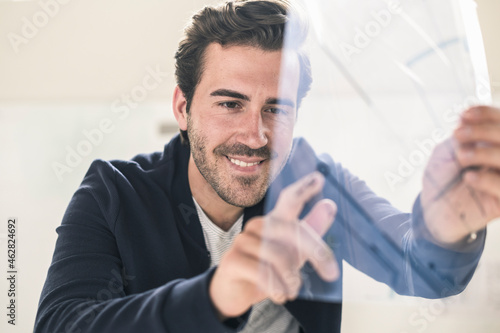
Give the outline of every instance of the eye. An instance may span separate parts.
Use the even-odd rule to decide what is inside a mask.
[[[235,109],[241,106],[236,102],[232,101],[227,101],[229,102],[223,102],[219,103],[219,105],[225,108],[230,109]]]
[[[267,108],[266,111],[267,112],[278,115],[280,114],[285,115],[288,113],[285,109],[281,108],[273,107],[269,107],[271,108]]]

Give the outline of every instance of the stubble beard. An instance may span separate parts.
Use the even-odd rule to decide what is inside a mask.
[[[223,200],[231,205],[244,208],[253,206],[262,200],[274,177],[270,177],[270,170],[267,168],[261,175],[247,176],[233,176],[227,175],[224,177],[223,171],[225,168],[219,167],[217,161],[209,162],[206,144],[208,141],[193,125],[188,115],[187,128],[192,156],[196,166],[201,174],[219,196]],[[226,158],[222,152],[239,152],[250,149],[241,145],[232,146],[220,145],[213,150],[214,156],[218,157],[219,162],[225,162],[220,160]],[[260,152],[254,154],[254,156],[269,155],[264,157],[270,159],[272,155],[268,148],[261,148]],[[272,161],[267,161],[269,166]]]

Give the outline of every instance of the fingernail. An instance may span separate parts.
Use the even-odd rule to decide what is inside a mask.
[[[468,138],[471,134],[472,131],[470,126],[466,126],[459,128],[456,133],[460,138]]]
[[[479,115],[480,115],[481,111],[478,107],[470,107],[464,114],[464,116],[469,118],[473,118]]]
[[[318,172],[314,172],[309,176],[310,178],[306,184],[307,187],[313,186],[319,182],[321,176],[320,175]]]
[[[311,179],[307,182],[306,186],[313,186],[317,181],[317,177],[315,177],[314,173],[311,177]]]
[[[330,207],[329,210],[329,216],[332,221],[335,217],[337,212],[337,208],[333,207]]]

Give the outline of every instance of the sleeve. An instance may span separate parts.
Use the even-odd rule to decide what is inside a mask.
[[[373,193],[365,183],[338,164],[330,160],[328,164],[329,172],[326,176],[329,196],[337,203],[338,211],[334,226],[335,238],[339,240],[340,245],[335,249],[336,255],[373,278],[388,285],[399,294],[432,298],[441,298],[459,293],[465,289],[477,266],[484,247],[486,230],[479,233],[477,239],[470,243],[465,242],[452,249],[444,248],[434,242],[425,225],[419,197],[415,201],[412,213],[403,213],[396,209],[386,200]]]
[[[35,333],[123,332],[235,332],[235,329],[218,321],[207,290],[215,269],[209,270],[193,278],[173,280],[157,288],[140,293],[130,293],[126,292],[137,277],[127,275],[123,269],[123,264],[118,251],[112,227],[118,208],[111,200],[116,190],[112,183],[114,178],[112,167],[105,162],[99,161],[93,163],[82,184],[73,197],[65,213],[61,226],[57,229],[58,237],[52,261],[41,296],[34,329]]]

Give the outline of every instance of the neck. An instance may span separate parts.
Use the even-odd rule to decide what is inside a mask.
[[[188,176],[191,193],[197,202],[211,221],[224,231],[229,230],[236,221],[243,213],[243,208],[234,206],[221,199],[212,187],[201,174],[196,166],[191,155],[189,162],[188,171]]]

